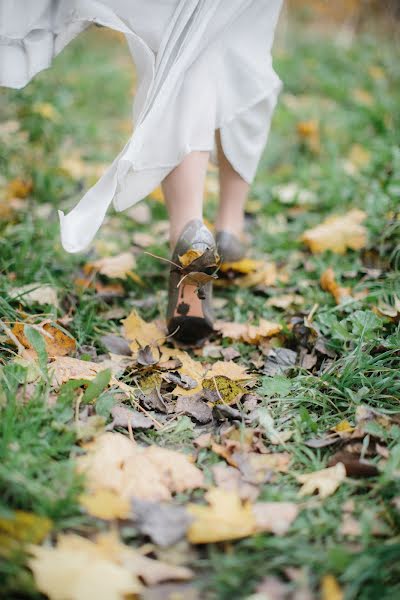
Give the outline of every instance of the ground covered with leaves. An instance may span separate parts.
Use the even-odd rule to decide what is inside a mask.
[[[399,235],[400,159],[399,136],[400,68],[389,39],[360,32],[351,40],[308,29],[307,23],[295,22],[277,47],[275,63],[284,84],[269,143],[247,206],[250,259],[222,268],[216,286],[217,332],[202,349],[176,349],[164,333],[168,265],[157,257],[168,258],[166,211],[158,190],[145,202],[124,213],[111,215],[87,255],[67,255],[61,248],[55,207],[68,210],[112,159],[130,134],[130,108],[134,79],[128,51],[118,36],[96,29],[85,33],[24,91],[1,91],[0,306],[1,319],[0,416],[0,596],[6,598],[127,598],[177,598],[293,600],[388,599],[400,596],[400,528]],[[217,175],[211,168],[207,181],[206,217],[211,223],[217,207]]]

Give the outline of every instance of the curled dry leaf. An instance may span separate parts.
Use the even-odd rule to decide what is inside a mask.
[[[210,422],[212,418],[212,410],[205,401],[206,400],[201,399],[201,392],[199,396],[179,397],[176,402],[175,411],[178,413],[182,413],[193,417],[200,423],[204,424]]]
[[[155,323],[146,323],[134,309],[127,318],[123,322],[123,332],[125,337],[132,342],[130,347],[133,352],[137,352],[141,347],[150,346],[157,346],[162,344],[165,340],[165,332]]]
[[[55,326],[48,323],[43,324],[45,325],[34,327],[43,335],[48,355],[52,357],[63,357],[75,351],[76,347],[76,343],[74,339]],[[25,335],[24,330],[25,324],[21,322],[17,322],[13,327],[12,332],[21,344],[26,348],[33,349]]]
[[[126,252],[115,256],[102,258],[86,264],[84,269],[87,274],[93,271],[97,272],[110,278],[114,278],[125,279],[132,274],[132,272],[136,265],[133,254]]]
[[[136,497],[145,500],[159,501],[170,500],[172,493],[177,493],[203,486],[203,473],[191,463],[187,456],[174,451],[154,446],[143,448],[136,445],[126,437],[117,433],[105,433],[97,438],[93,443],[87,446],[88,454],[77,458],[78,471],[85,473],[88,490],[93,491],[101,489],[109,489],[125,498]]]
[[[271,322],[264,319],[259,319],[259,325],[252,325],[245,323],[234,323],[218,321],[215,325],[215,329],[221,333],[223,337],[256,345],[266,339],[278,334],[283,327],[277,323]]]
[[[346,470],[344,464],[339,462],[334,466],[307,474],[298,475],[296,477],[299,482],[303,484],[299,492],[299,496],[311,495],[317,492],[321,498],[325,498],[333,494],[346,477]]]
[[[366,218],[366,213],[357,209],[355,209],[342,216],[331,216],[324,220],[323,223],[307,231],[302,235],[302,239],[313,253],[319,253],[328,250],[338,254],[343,254],[348,249],[358,250],[364,247],[367,241],[367,229],[361,224]]]
[[[202,256],[203,252],[195,249],[189,249],[187,252],[180,256],[179,257],[179,261],[182,267],[185,268],[189,266],[192,262]]]
[[[163,348],[159,363],[163,363],[172,359],[178,360],[182,366],[177,367],[176,370],[181,377],[184,376],[191,378],[197,385],[189,389],[186,389],[178,384],[173,391],[173,393],[179,396],[191,396],[196,394],[202,390],[202,383],[205,373],[205,369],[199,361],[195,361],[186,351],[175,349]]]
[[[351,297],[350,288],[346,287],[342,287],[337,283],[333,269],[330,267],[322,273],[320,279],[320,283],[321,287],[324,291],[328,291],[335,298],[336,304],[340,304],[347,298]]]

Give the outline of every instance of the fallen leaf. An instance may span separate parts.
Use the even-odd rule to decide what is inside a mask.
[[[292,306],[298,306],[304,304],[304,298],[297,294],[281,294],[283,295],[273,296],[267,300],[266,305],[281,309],[286,309]]]
[[[86,447],[88,451],[86,455],[78,457],[77,462],[78,470],[85,473],[88,490],[109,489],[119,494],[124,498],[136,497],[145,500],[158,501],[171,500],[171,493],[178,493],[203,486],[203,473],[191,463],[187,456],[174,451],[154,446],[143,448],[136,445],[128,438],[121,434],[108,432],[100,436],[91,444]]]
[[[270,480],[274,473],[279,472],[287,472],[291,458],[289,454],[285,452],[282,453],[260,454],[253,452],[233,452],[230,464],[238,467],[246,481],[259,485]]]
[[[367,239],[367,229],[361,224],[366,217],[366,213],[358,209],[354,209],[342,216],[331,216],[324,220],[322,224],[307,231],[302,235],[302,239],[313,253],[319,253],[328,250],[338,254],[343,254],[349,248],[355,250],[361,249],[366,245]]]
[[[257,485],[247,482],[239,470],[231,466],[228,466],[222,463],[215,465],[211,468],[214,480],[218,487],[226,491],[235,493],[243,500],[249,500],[254,501],[259,495],[260,491]]]
[[[299,482],[303,484],[299,492],[299,496],[312,495],[316,490],[321,498],[325,498],[333,494],[346,477],[346,470],[344,465],[339,462],[334,466],[307,474],[297,475],[296,477]]]
[[[111,415],[113,419],[112,423],[107,426],[107,429],[111,429],[118,427],[129,428],[129,426],[133,429],[148,429],[154,427],[154,422],[148,417],[141,412],[132,409],[121,405],[116,405],[111,408]]]
[[[221,402],[228,405],[236,403],[241,398],[245,392],[245,390],[239,383],[224,376],[216,376],[212,378],[203,380],[203,389],[209,390],[215,394],[215,402]]]
[[[364,89],[359,88],[355,88],[352,92],[352,96],[353,98],[356,102],[365,106],[372,106],[374,103],[374,99],[371,93]]]
[[[19,549],[20,546],[29,543],[39,543],[43,541],[50,532],[53,526],[52,521],[46,517],[41,516],[33,513],[18,510],[11,513],[9,517],[0,517],[0,556],[6,557],[11,553]]]
[[[23,304],[28,305],[36,303],[42,305],[51,305],[59,308],[59,303],[57,291],[54,287],[49,285],[28,284],[20,287],[11,289],[8,294],[11,298],[16,299]]]
[[[43,336],[47,352],[50,357],[63,357],[75,351],[76,347],[76,343],[74,339],[63,332],[62,330],[55,326],[48,323],[43,324],[42,326],[38,325],[34,328],[39,331]],[[17,322],[13,327],[12,332],[21,344],[26,348],[33,349],[25,335],[24,330],[25,324],[21,322]]]
[[[335,577],[331,574],[327,574],[323,576],[321,583],[321,600],[343,600],[343,593]]]
[[[297,132],[301,140],[312,152],[317,153],[320,151],[320,136],[319,125],[318,121],[314,120],[309,120],[307,121],[302,121],[298,122],[297,127]]]
[[[281,375],[289,371],[295,366],[297,358],[297,354],[295,351],[285,348],[278,348],[271,348],[268,352],[267,358],[263,370],[264,374],[270,376]]]
[[[194,249],[191,248],[186,252],[182,255],[179,256],[179,261],[182,267],[185,268],[189,266],[195,260],[201,257],[204,252]]]
[[[202,390],[202,382],[205,374],[205,370],[201,362],[193,359],[186,351],[175,349],[163,348],[160,360],[161,363],[168,361],[172,359],[180,360],[181,366],[176,369],[180,376],[184,376],[189,377],[197,384],[194,388],[186,389],[178,384],[173,391],[173,393],[179,396],[191,396],[196,394]]]
[[[52,104],[48,102],[36,102],[32,107],[32,112],[38,114],[45,119],[52,121],[57,121],[60,119],[60,115],[56,108]]]
[[[112,365],[112,361],[106,361],[99,363],[91,362],[65,356],[58,356],[48,365],[53,374],[52,384],[57,387],[72,379],[92,380],[102,371],[110,367],[115,370],[117,368],[117,364]]]
[[[132,353],[129,345],[125,339],[117,335],[113,334],[108,334],[100,337],[100,341],[108,351],[114,354],[122,355],[127,356],[131,356]]]
[[[204,424],[210,422],[212,418],[212,411],[210,407],[206,404],[205,400],[201,400],[201,392],[199,397],[195,397],[191,396],[187,397],[178,397],[175,407],[175,411],[186,415],[194,417],[198,422]]]
[[[195,504],[187,504],[187,510],[194,520],[189,527],[187,536],[189,541],[194,544],[211,543],[242,538],[252,535],[256,529],[256,520],[250,503],[243,503],[237,494],[216,488],[212,488],[206,493],[205,497],[209,504],[208,506],[203,506]]]
[[[18,178],[12,180],[7,183],[6,192],[6,196],[8,200],[15,198],[25,199],[31,192],[33,188],[32,180],[25,180]]]
[[[184,507],[141,500],[134,498],[132,502],[134,513],[135,525],[141,533],[149,536],[155,544],[164,547],[172,545],[176,543],[184,537],[192,519]]]
[[[95,598],[99,600],[123,600],[127,594],[136,594],[141,591],[142,585],[136,575],[125,565],[118,555],[108,553],[97,543],[73,534],[59,535],[56,547],[49,547],[31,546],[31,553],[33,557],[28,562],[29,567],[33,571],[35,582],[39,590],[48,596],[52,600],[82,600],[86,598]]]
[[[106,489],[100,489],[92,494],[83,495],[79,497],[79,503],[89,514],[95,517],[106,520],[123,519],[127,519],[131,513],[129,501],[110,490]]]
[[[127,279],[127,277],[132,275],[133,270],[136,265],[134,255],[128,252],[114,256],[102,258],[86,264],[84,268],[85,272],[89,273],[94,271],[111,278]],[[134,276],[134,278],[138,276]]]
[[[206,376],[207,380],[213,377],[223,376],[228,378],[234,381],[244,381],[252,378],[253,377],[246,372],[246,367],[230,360],[231,361],[217,361],[213,364],[211,369],[207,371]]]
[[[350,298],[351,296],[350,288],[346,287],[342,287],[337,283],[333,269],[330,267],[321,274],[320,280],[320,284],[322,289],[329,292],[333,296],[335,300],[338,305],[342,303],[346,299]]]
[[[156,323],[146,323],[134,309],[127,318],[123,322],[123,331],[126,338],[132,342],[130,346],[132,352],[137,352],[141,347],[162,345],[165,340],[165,334]]]
[[[222,334],[222,336],[233,340],[242,341],[251,344],[256,344],[277,334],[281,331],[282,326],[276,323],[271,322],[264,319],[259,319],[259,325],[252,325],[245,323],[234,323],[217,321],[214,328]]]
[[[257,531],[270,532],[276,535],[284,535],[287,533],[298,514],[299,510],[297,505],[291,502],[258,502],[253,507],[253,512],[255,516]]]

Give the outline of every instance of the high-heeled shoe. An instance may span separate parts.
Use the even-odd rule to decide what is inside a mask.
[[[167,324],[169,335],[179,342],[190,345],[200,345],[213,331],[212,285],[214,274],[219,262],[215,241],[213,236],[201,220],[193,219],[186,225],[179,238],[174,249],[171,260],[175,265],[171,266],[169,282],[167,317]],[[187,265],[187,254],[190,249],[198,252],[194,254],[194,260]],[[179,260],[185,256],[186,260]]]
[[[221,263],[231,263],[240,261],[246,256],[246,246],[237,236],[227,231],[222,230],[217,232],[216,239],[217,251],[221,259]]]

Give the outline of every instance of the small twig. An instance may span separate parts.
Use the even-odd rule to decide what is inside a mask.
[[[176,267],[180,270],[184,269],[182,267],[182,266],[177,264],[170,260],[163,257],[161,257],[147,251],[144,251],[144,254],[147,254],[152,257],[168,263]]]
[[[129,437],[132,442],[132,443],[136,444],[136,442],[134,438],[133,433],[131,422],[130,418],[129,420],[128,418],[128,429]]]
[[[215,386],[218,397],[222,403],[226,405],[227,404],[221,395],[219,390],[218,387],[215,376],[212,377],[212,378],[214,385]]]
[[[306,318],[309,323],[311,323],[316,312],[319,306],[319,304],[317,303],[315,303],[312,308],[310,312]]]

